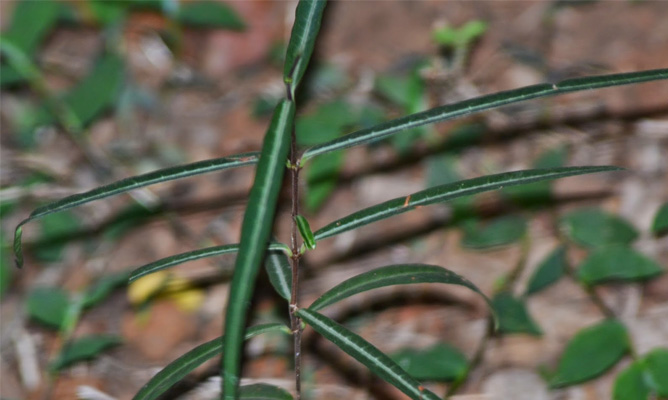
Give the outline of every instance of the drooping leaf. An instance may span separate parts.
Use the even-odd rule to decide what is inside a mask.
[[[546,257],[535,270],[530,279],[525,294],[528,295],[534,294],[557,282],[563,275],[566,270],[567,263],[566,256],[566,248],[563,246],[559,246]]]
[[[245,25],[242,19],[236,11],[230,6],[218,1],[208,0],[196,0],[198,1],[186,2],[181,4],[175,16],[175,19],[185,25],[203,28],[216,28],[240,31],[245,29]]]
[[[189,373],[206,361],[222,353],[223,351],[223,337],[219,337],[196,347],[170,363],[149,380],[139,391],[133,398],[133,400],[153,400],[157,398],[175,384],[185,377]],[[285,325],[278,323],[273,323],[252,327],[247,330],[244,337],[246,340],[263,333],[270,332],[282,332],[287,334],[291,334],[290,329]]]
[[[607,320],[592,326],[580,330],[568,343],[563,353],[556,372],[550,383],[550,387],[563,387],[592,379],[606,371],[629,351],[629,340],[625,326],[621,322],[614,320]]]
[[[390,357],[410,375],[414,378],[421,381],[445,381],[445,382],[457,380],[464,376],[468,367],[468,362],[464,354],[456,348],[445,343],[438,343],[430,347],[419,350],[410,348],[402,349],[391,354]]]
[[[341,283],[324,293],[309,306],[310,310],[317,311],[353,295],[377,288],[395,285],[426,283],[437,283],[452,284],[466,287],[481,295],[491,307],[491,302],[475,285],[463,277],[442,267],[422,264],[406,264],[404,265],[393,265],[382,267],[360,274]]]
[[[276,386],[260,383],[257,384],[247,385],[240,387],[240,394],[239,398],[245,400],[292,400],[293,398],[291,394],[284,389]]]
[[[668,232],[668,202],[665,202],[660,208],[655,216],[651,229],[654,235],[660,236]]]
[[[260,159],[241,228],[241,240],[227,303],[224,344],[226,352],[223,358],[223,368],[221,373],[223,378],[223,398],[227,400],[235,400],[238,394],[242,339],[251,298],[257,277],[270,236],[288,154],[295,109],[294,102],[283,100],[278,106],[264,140]]]
[[[26,304],[28,315],[32,318],[52,328],[60,329],[65,319],[69,304],[69,298],[67,292],[59,288],[53,287],[42,287],[33,289],[29,294]]]
[[[629,281],[649,279],[664,272],[663,268],[653,260],[631,248],[623,245],[615,245],[595,249],[580,265],[577,272],[578,279],[588,285],[593,285],[610,281]]]
[[[525,235],[527,223],[526,218],[516,215],[500,216],[484,226],[480,226],[475,222],[463,224],[464,234],[462,238],[462,246],[477,249],[486,249],[511,244],[518,241]]]
[[[493,307],[499,320],[499,332],[505,334],[524,333],[537,336],[543,334],[540,328],[530,316],[525,303],[522,299],[513,297],[509,292],[501,292],[493,297],[492,301]]]
[[[302,163],[317,155],[354,146],[377,141],[403,130],[427,124],[446,120],[526,100],[576,91],[600,88],[658,80],[668,79],[668,69],[658,69],[646,71],[585,77],[565,80],[556,84],[540,84],[478,97],[460,102],[442,106],[418,113],[402,117],[368,128],[362,129],[331,141],[311,147],[304,152],[302,158]]]
[[[298,309],[297,314],[312,328],[345,352],[367,367],[370,371],[397,388],[414,400],[436,400],[440,398],[432,392],[423,388],[418,381],[413,378],[389,357],[360,336],[350,331],[341,325],[323,315],[308,309]]]
[[[54,370],[59,370],[72,364],[77,362],[94,358],[103,351],[118,345],[122,342],[122,338],[114,335],[89,335],[73,340],[64,347],[56,360],[51,364],[50,368]]]
[[[617,216],[595,208],[587,208],[574,211],[567,214],[560,219],[560,229],[572,240],[581,245],[593,248],[600,246],[615,244],[630,244],[637,238],[638,234],[634,227],[624,220]]]
[[[268,253],[265,260],[265,266],[270,282],[278,294],[283,298],[289,301],[291,297],[292,279],[292,272],[290,262],[287,256],[284,252],[273,251]]]
[[[231,244],[229,245],[215,246],[182,253],[164,258],[142,266],[132,271],[128,279],[129,284],[144,276],[157,271],[188,262],[204,258],[212,257],[224,254],[239,252],[239,244]],[[267,251],[276,251],[283,250],[285,246],[281,244],[273,243],[267,245]]]
[[[87,308],[96,305],[107,297],[114,289],[127,283],[129,275],[129,271],[123,271],[105,276],[97,280],[85,293],[83,301],[83,307]]]
[[[600,167],[567,167],[551,169],[516,171],[480,177],[430,188],[407,196],[394,199],[359,211],[333,222],[318,230],[314,234],[317,241],[353,229],[412,210],[419,206],[423,206],[451,200],[457,198],[509,186],[518,185],[545,180],[590,173],[620,170],[616,167],[602,166]]]
[[[206,160],[184,165],[175,166],[132,177],[126,178],[97,188],[86,192],[69,196],[36,209],[18,225],[15,232],[14,247],[16,262],[19,267],[23,264],[22,250],[21,245],[22,226],[35,219],[54,213],[66,210],[90,202],[154,184],[196,175],[257,163],[259,157],[258,153],[253,152],[210,160]]]
[[[646,372],[643,364],[639,361],[635,361],[617,375],[613,389],[613,400],[648,400],[651,392],[645,381],[645,374]]]
[[[668,375],[668,348],[656,348],[649,353],[644,359],[644,364],[648,374],[649,378],[647,381],[648,385],[652,388],[652,391],[656,392],[660,397],[668,397],[668,383],[666,379]]]
[[[300,1],[296,9],[295,20],[286,52],[283,75],[284,79],[289,88],[290,94],[290,98],[294,99],[295,92],[304,75],[311,57],[316,39],[320,26],[323,12],[326,4],[326,0],[311,0],[309,1]]]

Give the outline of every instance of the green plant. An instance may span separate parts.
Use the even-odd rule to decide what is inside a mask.
[[[245,213],[240,244],[211,247],[169,257],[139,268],[132,273],[129,280],[191,260],[232,252],[238,252],[225,318],[225,333],[223,337],[201,345],[179,358],[151,379],[137,395],[137,399],[154,399],[204,361],[223,352],[223,395],[225,399],[254,398],[258,391],[270,398],[291,398],[286,392],[268,386],[239,388],[240,370],[243,340],[270,331],[292,334],[294,341],[296,396],[300,398],[301,360],[301,334],[305,323],[413,399],[438,399],[438,395],[426,389],[392,357],[383,353],[363,338],[320,313],[323,308],[350,296],[379,287],[427,282],[461,285],[481,294],[499,315],[500,330],[508,332],[521,331],[540,332],[530,321],[521,301],[510,296],[502,284],[493,300],[487,299],[475,285],[464,278],[440,266],[414,264],[386,266],[354,277],[334,287],[308,307],[302,307],[298,302],[300,262],[305,251],[313,250],[319,241],[423,206],[449,201],[479,193],[583,174],[620,170],[615,167],[558,167],[509,172],[442,184],[361,210],[313,231],[299,210],[299,179],[302,168],[319,157],[350,147],[382,140],[405,130],[521,101],[571,92],[668,78],[668,69],[571,79],[553,84],[541,84],[484,96],[423,111],[373,126],[302,149],[298,149],[294,125],[298,89],[310,60],[325,5],[325,1],[301,1],[297,9],[295,24],[287,50],[283,76],[287,93],[275,109],[261,152],[243,154],[178,166],[132,177],[48,204],[33,211],[16,229],[14,247],[18,266],[23,263],[21,240],[23,225],[33,220],[83,204],[153,184],[250,164],[257,164],[256,176]],[[263,261],[276,292],[289,302],[290,328],[280,323],[247,328],[246,320],[255,282]],[[289,245],[271,240],[279,193],[286,168],[290,175],[292,228]],[[523,221],[505,220],[493,229],[471,230],[468,241],[473,247],[499,244],[492,232],[500,226],[516,239],[524,235]],[[569,355],[601,331],[609,335],[613,344],[625,343],[623,328],[615,321],[603,323],[575,338]],[[572,361],[566,358],[552,382],[556,387],[589,377],[580,375],[574,378],[568,375]],[[619,278],[618,273],[583,267],[586,284],[594,284],[600,279]],[[595,372],[606,369],[629,349],[624,345],[611,357],[603,357]],[[651,373],[663,367],[663,352],[640,362],[654,366]],[[657,273],[656,268],[650,265],[643,269],[640,279]],[[467,375],[459,367],[453,375],[461,380]],[[627,379],[637,379],[635,368],[626,375]],[[532,286],[535,291],[547,285],[543,282]],[[636,236],[622,233],[623,242]],[[68,300],[61,295],[58,301],[66,306]]]

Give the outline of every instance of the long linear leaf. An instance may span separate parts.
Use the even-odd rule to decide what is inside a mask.
[[[296,10],[295,20],[286,53],[286,58],[284,66],[284,80],[289,87],[293,98],[297,87],[304,75],[313,51],[314,45],[320,26],[323,12],[326,4],[326,0],[310,0],[306,1],[300,1]]]
[[[69,209],[83,204],[154,184],[225,169],[243,166],[258,163],[259,153],[252,152],[242,154],[171,167],[123,179],[97,188],[89,191],[73,195],[37,208],[15,228],[14,251],[17,265],[21,267],[23,263],[22,248],[21,244],[22,226],[31,221],[44,216]]]
[[[413,378],[388,356],[360,336],[352,332],[343,326],[321,314],[308,309],[298,309],[297,314],[316,331],[367,367],[371,371],[400,390],[414,400],[436,400],[440,398],[432,392],[423,388],[419,382]]]
[[[318,311],[330,305],[356,294],[377,288],[394,285],[425,283],[440,283],[464,286],[480,294],[491,307],[491,300],[472,283],[463,277],[440,266],[421,264],[401,264],[381,267],[358,275],[343,282],[326,292],[313,302],[308,308],[313,311]]]
[[[164,258],[139,267],[131,272],[128,282],[129,284],[140,278],[151,273],[184,263],[198,259],[212,257],[224,254],[237,252],[239,249],[239,244],[231,244],[229,245],[215,246],[182,253]],[[267,248],[268,251],[282,250],[286,248],[285,244],[277,243],[270,243]]]
[[[225,321],[225,332],[224,345],[227,350],[223,358],[223,399],[234,400],[238,394],[242,341],[242,337],[251,298],[261,263],[265,256],[265,251],[270,235],[286,164],[295,109],[295,103],[284,99],[276,108],[273,119],[265,137],[259,163],[241,229],[241,240],[228,300]]]
[[[361,210],[331,223],[315,232],[315,239],[319,240],[387,218],[412,210],[419,206],[432,204],[487,191],[534,182],[597,172],[621,170],[621,168],[608,166],[596,166],[592,167],[565,167],[549,169],[540,169],[517,171],[485,176],[442,185],[427,189],[404,197],[396,198],[374,206]]]
[[[157,398],[171,387],[204,362],[222,353],[223,351],[223,338],[219,337],[194,348],[169,364],[149,380],[139,391],[133,399],[136,400],[152,400]],[[255,336],[268,332],[282,332],[287,334],[291,333],[290,329],[283,324],[277,323],[271,323],[252,327],[247,330],[244,337],[247,340]]]
[[[529,86],[482,96],[459,102],[438,107],[422,112],[405,116],[368,128],[362,129],[325,143],[314,146],[306,150],[303,154],[301,163],[317,155],[358,145],[377,141],[403,130],[423,125],[456,118],[461,116],[531,99],[577,91],[638,83],[656,80],[668,79],[668,69],[657,69],[638,72],[595,76],[565,80],[555,84],[548,83]]]

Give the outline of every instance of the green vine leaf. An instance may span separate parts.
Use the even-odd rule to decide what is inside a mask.
[[[412,377],[391,359],[391,358],[361,337],[339,324],[323,315],[308,309],[300,309],[296,312],[303,320],[315,330],[338,347],[364,365],[372,372],[397,388],[414,400],[436,400],[441,399],[432,392],[423,388],[419,382]]]
[[[203,161],[161,169],[152,172],[123,179],[86,192],[69,196],[36,209],[15,228],[14,251],[17,266],[21,267],[23,263],[22,244],[21,246],[22,226],[33,220],[87,203],[154,184],[225,169],[258,163],[259,153],[253,152],[215,159]]]
[[[390,358],[393,360],[414,378],[421,381],[441,381],[446,382],[458,380],[465,376],[469,364],[464,354],[456,348],[445,343],[438,343],[430,347],[419,350],[408,348],[390,354]]]
[[[442,106],[418,113],[405,116],[368,128],[359,130],[331,141],[311,147],[304,152],[302,158],[302,163],[317,155],[354,146],[375,142],[401,131],[423,125],[451,119],[514,103],[541,97],[551,96],[564,93],[658,80],[668,79],[668,68],[637,72],[594,76],[566,80],[555,84],[548,83],[529,86],[482,96],[456,103]]]
[[[602,247],[595,250],[582,262],[577,271],[577,276],[580,281],[588,285],[594,285],[611,281],[630,281],[650,279],[664,272],[663,268],[653,260],[631,248],[623,245]]]
[[[505,334],[524,333],[536,336],[542,335],[542,331],[535,321],[531,318],[524,300],[520,298],[516,298],[507,292],[503,292],[494,296],[492,300],[493,307],[499,320],[499,332]]]
[[[555,283],[564,275],[567,266],[566,253],[566,247],[562,246],[559,246],[546,257],[535,270],[530,279],[526,290],[525,295],[532,295],[542,290]]]
[[[661,236],[668,233],[668,202],[665,202],[660,208],[654,218],[651,229],[654,235]]]
[[[487,249],[511,244],[518,241],[525,235],[527,224],[526,218],[516,215],[508,215],[495,218],[486,225],[481,226],[477,223],[472,221],[463,225],[464,234],[461,241],[462,247],[477,249]]]
[[[189,373],[206,361],[222,353],[223,351],[223,337],[219,337],[196,347],[170,363],[147,382],[133,398],[133,400],[153,400],[157,398],[175,384],[185,377]],[[245,340],[267,332],[282,332],[287,334],[291,334],[290,329],[285,325],[278,323],[272,323],[252,327],[247,330],[244,337]]]
[[[76,362],[93,358],[103,351],[122,343],[122,338],[114,335],[89,335],[74,340],[66,345],[56,360],[49,366],[53,370],[60,370]]]
[[[592,248],[615,244],[630,244],[639,236],[634,227],[626,221],[615,215],[596,208],[586,208],[569,213],[562,217],[559,222],[561,230],[574,242],[584,246]]]
[[[528,183],[577,175],[608,171],[617,171],[621,168],[608,166],[596,166],[594,167],[564,167],[560,168],[517,171],[485,176],[447,184],[431,188],[403,197],[393,199],[359,211],[333,222],[318,230],[314,233],[316,241],[332,236],[415,209],[417,207],[448,201],[457,198],[510,186],[520,185]]]
[[[581,330],[569,341],[559,363],[555,376],[551,379],[550,386],[554,388],[568,386],[589,380],[598,376],[610,368],[629,351],[629,340],[625,326],[621,322],[614,320],[607,320],[593,326]]]
[[[265,137],[258,167],[241,228],[241,239],[230,289],[225,317],[225,329],[224,344],[226,351],[223,357],[223,399],[232,400],[237,399],[239,387],[239,377],[242,351],[243,334],[251,298],[260,267],[265,257],[265,250],[270,237],[287,159],[295,111],[295,103],[284,99],[276,108],[273,119]]]
[[[54,329],[60,329],[66,316],[70,301],[67,292],[60,288],[54,287],[42,287],[34,289],[30,292],[26,303],[28,314],[30,317]]]

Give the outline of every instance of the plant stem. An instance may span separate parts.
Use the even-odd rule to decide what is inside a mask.
[[[290,168],[291,180],[291,199],[292,203],[291,212],[291,239],[292,255],[291,259],[292,271],[291,297],[289,308],[291,327],[293,336],[295,383],[295,400],[301,400],[301,347],[302,335],[301,320],[296,313],[298,308],[299,270],[301,255],[299,247],[299,237],[298,229],[295,218],[299,213],[299,170],[295,130],[294,125],[291,134]]]

